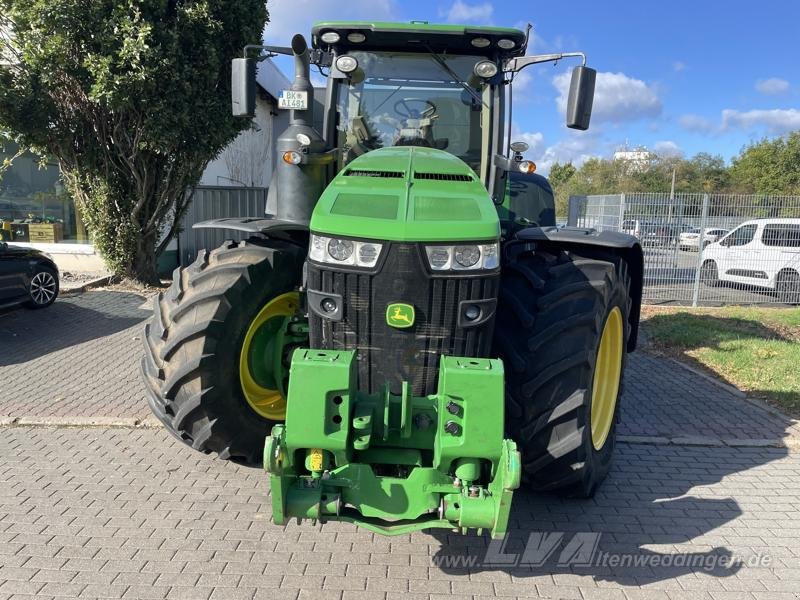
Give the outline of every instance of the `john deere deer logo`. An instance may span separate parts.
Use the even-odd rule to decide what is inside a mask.
[[[415,319],[415,314],[414,307],[411,305],[403,303],[392,303],[387,306],[386,318],[388,326],[389,325],[396,328],[407,328],[413,326]]]

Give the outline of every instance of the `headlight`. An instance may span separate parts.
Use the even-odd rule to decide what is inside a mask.
[[[447,246],[446,245],[426,246],[425,250],[431,269],[435,271],[462,270],[485,270],[494,269],[499,266],[499,243],[490,244],[471,244]]]
[[[370,268],[376,265],[382,249],[382,244],[372,242],[360,241],[338,238],[334,238],[312,234],[309,252],[309,259],[322,263]]]
[[[327,245],[327,253],[334,259],[341,262],[347,261],[353,254],[355,243],[349,240],[338,239],[334,238],[329,241]]]
[[[340,71],[347,74],[351,73],[358,68],[358,62],[356,58],[346,55],[342,55],[344,56],[339,56],[336,60],[336,68]]]

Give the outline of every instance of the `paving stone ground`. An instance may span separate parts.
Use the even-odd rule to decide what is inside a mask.
[[[766,600],[800,598],[800,456],[778,448],[760,449],[709,448],[620,444],[610,477],[593,500],[567,500],[545,495],[517,493],[505,547],[489,546],[487,538],[443,532],[381,537],[345,524],[272,526],[266,476],[259,470],[244,468],[193,452],[159,429],[8,427],[0,429],[0,598],[208,598],[411,599],[518,597],[633,600],[638,599]],[[536,550],[553,547],[554,551],[541,566],[535,566]],[[580,565],[560,558],[589,558]]]
[[[112,417],[144,419],[150,415],[137,371],[141,352],[141,326],[150,313],[150,301],[137,294],[96,289],[81,295],[61,299],[45,311],[14,310],[0,315],[0,417]],[[796,431],[791,421],[767,412],[671,361],[638,351],[629,357],[625,389],[621,402],[620,434],[629,436],[696,437],[731,439],[780,439]]]

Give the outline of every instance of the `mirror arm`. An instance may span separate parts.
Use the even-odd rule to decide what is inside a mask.
[[[248,54],[250,50],[256,50],[265,51],[265,54],[253,59],[259,62],[278,55],[282,55],[293,56],[293,51],[291,47],[287,47],[264,45],[258,45],[253,44],[247,45],[243,48],[243,58],[248,58]],[[333,57],[332,53],[316,49],[309,49],[310,62],[321,67],[330,67],[333,61]]]
[[[540,55],[526,56],[510,59],[504,66],[504,72],[518,72],[529,65],[550,62],[555,62],[564,58],[575,57],[580,57],[582,60],[582,65],[586,66],[586,55],[582,52],[567,52],[569,53],[546,54]]]

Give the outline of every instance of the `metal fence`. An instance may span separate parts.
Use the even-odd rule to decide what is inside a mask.
[[[669,303],[694,305],[747,304],[800,304],[800,196],[731,195],[727,194],[678,194],[636,193],[626,194],[570,197],[568,225],[624,232],[637,236],[642,243],[645,259],[644,301],[653,304]]]
[[[231,230],[209,229],[192,229],[193,224],[207,220],[226,217],[259,217],[264,215],[266,203],[267,188],[231,187],[218,187],[203,186],[195,188],[193,199],[182,220],[181,231],[178,236],[178,261],[181,266],[186,266],[194,261],[199,249],[212,249],[220,245],[226,240],[239,241],[248,237],[247,233]]]

